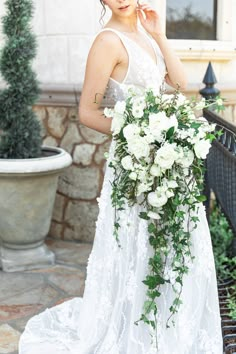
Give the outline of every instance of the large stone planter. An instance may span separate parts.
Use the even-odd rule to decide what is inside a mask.
[[[42,157],[30,159],[0,159],[0,265],[4,271],[15,271],[35,269],[54,264],[55,260],[55,256],[47,247],[44,243],[45,238],[49,231],[57,187],[58,176],[62,171],[72,163],[72,158],[67,152],[60,148],[42,146]]]

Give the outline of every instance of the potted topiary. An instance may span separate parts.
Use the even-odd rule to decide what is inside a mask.
[[[48,249],[44,243],[45,238],[49,230],[56,193],[58,176],[62,170],[71,164],[72,160],[70,155],[61,148],[42,146],[41,126],[32,107],[38,98],[40,93],[39,84],[36,75],[32,69],[32,61],[35,57],[37,48],[36,38],[31,29],[31,21],[34,9],[32,0],[5,0],[6,14],[2,19],[5,42],[1,52],[0,61],[0,71],[7,87],[0,92],[0,261],[3,271],[14,271],[39,268],[54,263],[54,254]]]

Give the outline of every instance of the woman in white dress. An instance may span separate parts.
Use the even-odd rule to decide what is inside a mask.
[[[99,202],[99,214],[96,224],[96,233],[92,251],[88,260],[86,284],[83,298],[75,298],[45,311],[29,320],[21,337],[19,347],[19,354],[157,354],[223,354],[223,349],[215,267],[209,230],[204,207],[201,202],[198,212],[199,223],[197,228],[191,232],[192,254],[196,257],[188,273],[184,275],[182,293],[183,304],[175,315],[175,326],[166,327],[165,323],[170,314],[169,308],[174,296],[171,284],[165,283],[160,290],[162,294],[158,299],[158,308],[160,312],[158,319],[157,335],[158,346],[151,340],[150,329],[145,323],[133,324],[139,319],[146,296],[146,286],[142,283],[148,271],[148,261],[151,251],[148,239],[147,222],[139,217],[139,205],[123,211],[119,239],[123,248],[119,248],[113,235],[114,213],[111,204],[111,184],[113,177],[112,169],[107,166]],[[173,87],[186,88],[186,76],[181,62],[170,47],[167,39],[161,28],[159,16],[148,4],[140,4],[135,0],[103,0],[102,5],[109,7],[112,12],[111,18],[104,28],[97,35],[93,43],[88,56],[85,79],[80,104],[79,114],[81,123],[104,134],[111,134],[111,118],[104,118],[102,106],[113,106],[116,101],[124,98],[124,86],[131,85],[143,88],[152,86],[159,90],[163,80]],[[114,151],[114,140],[110,148],[110,158]],[[138,26],[139,19],[142,26]]]

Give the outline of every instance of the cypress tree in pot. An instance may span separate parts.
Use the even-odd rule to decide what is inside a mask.
[[[30,27],[34,9],[32,0],[5,0],[6,14],[2,19],[5,43],[0,56],[0,71],[7,87],[0,92],[0,226],[0,264],[4,271],[10,271],[39,268],[54,263],[54,254],[46,248],[44,240],[49,230],[57,186],[58,175],[65,168],[71,164],[72,160],[70,155],[62,149],[53,147],[42,146],[41,126],[32,107],[39,97],[40,89],[36,74],[32,68],[32,62],[36,55],[37,49],[36,37]]]

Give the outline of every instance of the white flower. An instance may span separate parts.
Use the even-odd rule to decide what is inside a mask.
[[[119,134],[119,133],[125,122],[124,117],[122,114],[116,113],[114,112],[113,118],[112,120],[111,129],[113,133],[113,135]]]
[[[172,144],[166,143],[158,150],[157,150],[154,162],[162,168],[165,169],[170,169],[178,157],[177,151],[176,153],[175,148],[175,144]]]
[[[128,141],[128,151],[132,154],[138,159],[139,159],[142,157],[148,157],[148,156],[150,152],[150,147],[146,140],[145,141],[145,137],[134,137],[133,139]]]
[[[179,107],[183,105],[188,102],[189,102],[186,97],[187,96],[185,96],[181,93],[180,93],[177,95],[176,106]]]
[[[130,173],[129,176],[130,179],[135,181],[136,179],[137,181],[137,173],[133,171],[133,172]]]
[[[162,195],[156,192],[152,192],[148,194],[148,202],[151,206],[156,207],[160,207],[166,204],[166,203],[168,199],[166,195],[167,194],[162,193]]]
[[[146,191],[150,190],[151,187],[150,184],[146,183],[140,183],[137,188],[137,192],[136,195],[139,196],[144,192],[148,192]]]
[[[159,214],[152,211],[149,211],[147,215],[151,218],[154,219],[158,220],[159,219],[161,218]]]
[[[169,198],[173,196],[174,196],[174,192],[171,190],[167,190],[166,193],[167,198]]]
[[[209,140],[208,139],[206,140],[202,139],[198,141],[197,141],[194,146],[194,150],[197,157],[201,159],[205,159],[207,154],[208,154],[209,150],[211,146],[211,144]]]
[[[161,170],[160,166],[153,164],[150,170],[150,174],[153,176],[157,177],[161,175]]]
[[[128,125],[124,127],[123,132],[124,137],[128,140],[131,139],[135,138],[134,137],[139,135],[140,131],[140,127],[136,126],[138,125],[132,124],[128,124]]]
[[[178,121],[175,114],[172,114],[168,119],[168,125],[169,125],[167,129],[167,130],[172,127],[176,128],[175,129],[175,131],[178,127]]]
[[[132,98],[131,103],[132,101],[132,113],[135,118],[140,118],[142,117],[144,112],[143,112],[146,105],[145,99],[141,96],[142,97],[136,97]]]
[[[144,127],[143,130],[144,134],[145,132],[145,137],[146,141],[150,144],[154,142],[156,140],[149,128],[150,127]]]
[[[114,113],[113,109],[110,109],[106,107],[104,110],[104,113],[105,117],[111,118],[111,116],[112,118]]]
[[[223,104],[223,100],[220,98],[219,97],[216,101],[216,104],[220,106],[224,105]]]
[[[117,101],[114,107],[114,110],[115,112],[123,115],[125,111],[126,107],[126,102],[124,101]]]
[[[127,170],[133,170],[134,166],[133,168],[133,162],[131,156],[128,155],[126,156],[123,158],[122,157],[121,163],[124,169]]]
[[[142,108],[138,106],[133,106],[132,109],[132,113],[135,118],[140,118],[143,116],[143,112],[144,113]]]
[[[155,138],[157,141],[161,141],[159,140],[162,139],[162,130],[164,130],[164,125],[163,123],[166,118],[167,118],[165,112],[159,112],[157,113],[151,113],[149,116],[149,129],[151,133]]]
[[[193,162],[194,158],[194,154],[192,150],[190,150],[186,147],[182,148],[181,146],[181,153],[179,153],[178,159],[176,161],[178,164],[185,168],[190,166]]]
[[[171,103],[174,97],[174,95],[172,94],[163,94],[162,97],[162,101],[167,103]]]
[[[169,128],[174,127],[176,131],[178,125],[178,121],[175,115],[176,114],[174,114],[169,117],[167,117],[165,111],[160,111],[162,112],[155,113],[151,113],[149,116],[149,129],[151,133],[156,139],[158,141],[162,140],[162,131],[167,131]]]
[[[174,180],[168,180],[167,182],[168,188],[177,188],[178,186],[177,182]]]
[[[205,98],[203,98],[196,104],[195,109],[197,110],[201,110],[205,107],[206,103],[206,102]]]

